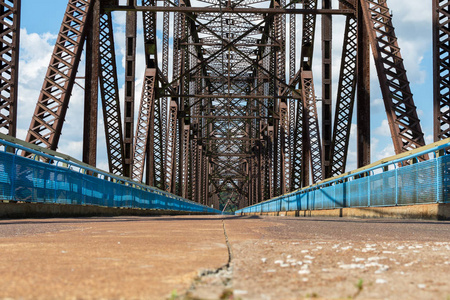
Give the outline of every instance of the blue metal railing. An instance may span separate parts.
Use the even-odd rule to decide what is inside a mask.
[[[49,153],[57,153],[50,151],[44,152],[9,141],[0,138],[0,148],[4,148],[0,152],[0,200],[46,203],[90,205],[119,208],[132,208],[165,210],[189,212],[212,213],[220,214],[221,211],[202,205],[172,194],[91,167],[62,154],[58,157]],[[34,159],[26,158],[19,155],[20,150],[34,155]],[[39,160],[46,160],[46,163]]]
[[[432,203],[450,203],[450,155],[445,155],[444,149],[450,148],[450,139],[439,143],[412,151],[389,159],[380,161],[367,167],[350,172],[334,178],[329,179],[296,191],[238,210],[235,214],[244,213],[276,212],[283,211],[310,210],[331,209],[349,207],[366,207],[389,206],[423,204]],[[420,158],[431,153],[433,158],[419,163]]]

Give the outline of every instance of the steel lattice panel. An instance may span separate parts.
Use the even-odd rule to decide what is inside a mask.
[[[450,62],[450,25],[449,21],[450,13],[450,2],[447,0],[433,0],[433,33],[434,67],[434,137],[435,141],[441,140],[450,137],[450,74],[449,70]]]
[[[368,25],[370,34],[369,34],[379,79],[391,132],[396,153],[399,153],[414,149],[425,145],[424,137],[413,99],[399,47],[392,22],[392,17],[386,2],[386,0],[363,0],[362,3],[364,18]]]
[[[30,126],[27,136],[26,141],[55,150],[57,147],[69,101],[82,51],[82,44],[84,43],[86,19],[90,8],[90,0],[70,0],[68,4],[57,40],[36,108]]]
[[[17,100],[18,78],[19,46],[20,20],[20,16],[21,0],[4,0],[0,2],[0,17],[1,21],[0,32],[0,43],[1,47],[0,56],[0,130],[4,131],[11,136],[16,136],[17,118]]]

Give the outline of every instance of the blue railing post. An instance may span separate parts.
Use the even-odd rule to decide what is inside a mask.
[[[368,203],[368,207],[372,206],[371,205],[371,198],[370,200],[371,192],[371,179],[370,172],[367,172],[367,191]]]
[[[16,155],[14,155],[12,161],[11,170],[12,168],[10,175],[11,173],[11,199],[9,200],[15,200],[16,198],[15,194],[15,190],[16,172]],[[5,148],[6,150],[6,147]]]
[[[395,206],[398,206],[398,197],[399,191],[398,174],[398,167],[395,165],[394,164],[395,168]]]
[[[56,189],[57,181],[57,166],[58,162],[57,161],[53,168],[54,169],[55,179],[53,186],[54,186],[54,196],[53,203],[54,203],[58,202],[56,201],[57,197],[57,187]],[[72,204],[74,203],[69,203]],[[51,200],[50,202],[52,202]]]
[[[442,160],[441,156],[437,157],[435,157],[436,163],[436,187],[437,191],[436,195],[437,195],[436,203],[443,202],[442,187],[443,186],[442,182],[444,178],[441,166],[439,162]]]

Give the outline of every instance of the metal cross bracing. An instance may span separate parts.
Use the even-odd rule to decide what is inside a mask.
[[[387,115],[394,146],[396,153],[407,151],[425,145],[424,137],[413,99],[399,47],[392,23],[392,17],[387,4],[386,0],[366,0],[362,2],[362,10],[365,21],[370,28],[369,33],[369,38],[371,45]]]
[[[0,17],[1,21],[0,28],[0,102],[0,130],[7,134],[15,137],[17,124],[17,110],[18,88],[18,76],[20,21],[20,14],[21,0],[2,0],[0,3]]]
[[[433,41],[434,63],[434,75],[433,79],[434,87],[434,140],[437,141],[450,137],[450,58],[449,51],[450,53],[450,2],[447,0],[433,0]]]
[[[238,0],[128,0],[124,6],[116,0],[70,0],[29,130],[27,141],[53,149],[57,148],[84,44],[87,60],[85,129],[96,124],[96,92],[100,90],[110,171],[179,195],[209,206],[232,202],[241,207],[257,203],[338,174],[345,172],[354,106],[358,103],[358,154],[365,164],[370,153],[370,130],[367,126],[370,109],[367,101],[370,97],[368,48],[371,44],[396,153],[416,148],[425,143],[392,23],[386,0],[339,0],[339,7],[331,7],[332,1]],[[3,60],[1,125],[10,130],[14,127],[15,86],[17,81],[17,47],[20,1],[0,1],[3,11]],[[436,84],[435,88],[436,138],[441,140],[448,131],[448,1],[434,0]],[[341,65],[336,98],[332,94],[332,15],[345,15],[346,19]],[[116,58],[112,20],[115,11],[126,11],[125,78],[120,79]],[[322,23],[322,74],[312,74],[317,18]],[[141,11],[144,37],[145,62],[136,61],[137,19],[137,11]],[[96,132],[93,128],[84,138],[86,162],[95,164]],[[136,77],[143,76],[142,95],[135,95]],[[118,84],[124,81],[125,91],[122,112]],[[316,95],[314,84],[321,78],[322,95]],[[136,74],[136,64],[145,63],[145,74]],[[334,105],[336,109],[333,122],[331,110]],[[320,110],[316,104],[320,99],[323,103]],[[140,109],[134,117],[134,105]]]
[[[86,29],[87,17],[91,7],[91,1],[85,0],[71,0],[68,4],[53,52],[44,82],[27,135],[26,141],[32,143],[54,150],[57,148],[75,79],[82,52],[84,40],[86,35]]]
[[[338,87],[338,93],[336,101],[336,109],[333,133],[331,159],[331,175],[337,175],[345,173],[349,143],[356,89],[357,45],[357,19],[353,16],[347,16],[345,27],[344,40],[341,66]]]
[[[115,48],[113,30],[112,16],[111,12],[102,12],[100,18],[100,43],[99,47],[100,59],[100,87],[102,103],[106,143],[107,147],[109,168],[112,173],[120,175],[124,174],[124,160],[123,139],[122,122],[119,99],[119,93],[116,62],[115,57]]]

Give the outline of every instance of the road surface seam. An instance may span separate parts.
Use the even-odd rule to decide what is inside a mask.
[[[220,268],[213,270],[202,270],[199,274],[193,281],[189,289],[181,299],[187,300],[196,299],[224,299],[233,294],[232,285],[233,287],[232,279],[233,269],[232,264],[233,254],[226,230],[224,219],[222,219],[223,231],[228,252],[228,262]]]

